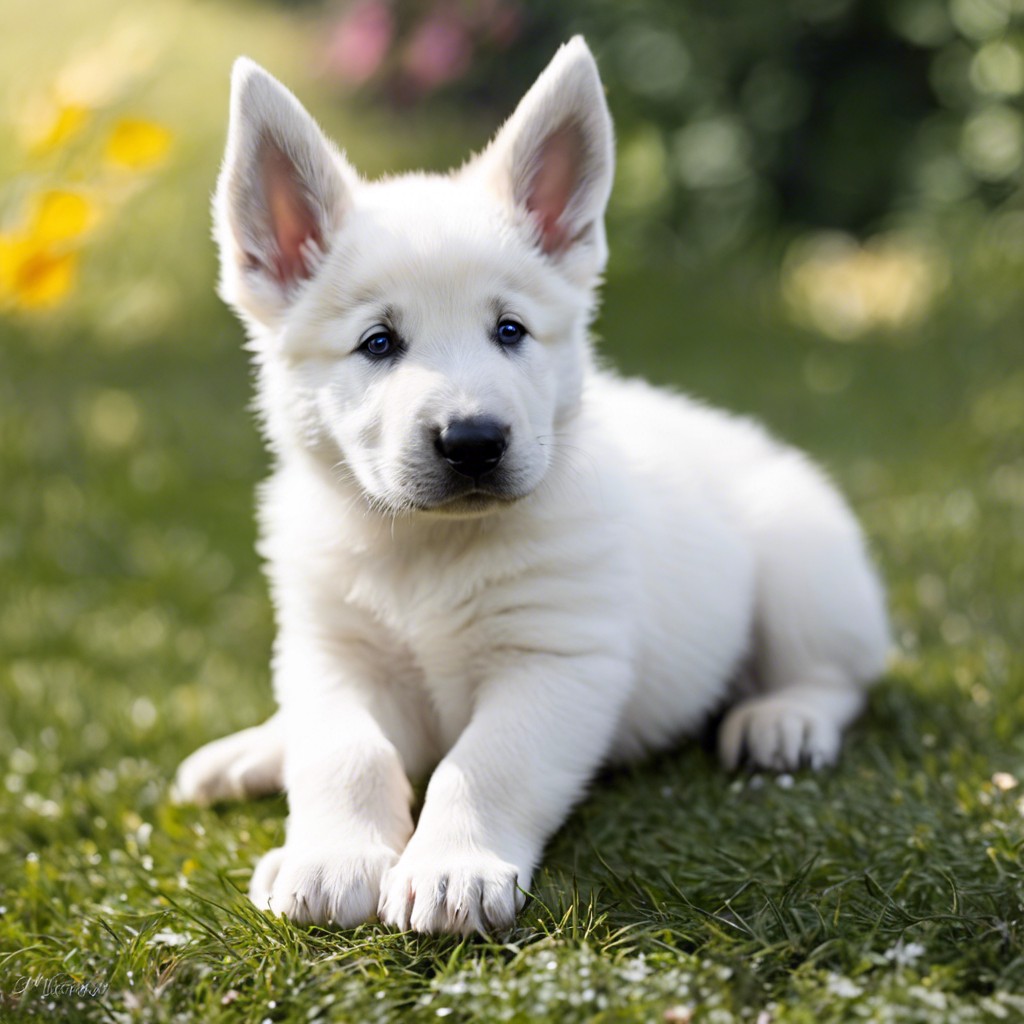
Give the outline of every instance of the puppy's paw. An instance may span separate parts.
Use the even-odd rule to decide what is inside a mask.
[[[250,898],[258,908],[288,917],[293,923],[327,925],[345,928],[352,927],[374,918],[380,897],[382,876],[398,859],[398,853],[380,843],[354,847],[340,843],[313,847],[298,845],[275,849],[266,854],[257,865],[250,884]]]
[[[720,728],[718,746],[720,758],[727,769],[734,770],[743,762],[753,767],[777,771],[789,771],[805,766],[816,769],[832,764],[837,760],[841,746],[841,730],[829,715],[781,692],[776,694],[752,698],[738,704],[727,715]]]
[[[179,804],[193,804],[204,806],[227,800],[253,798],[281,791],[283,787],[283,751],[277,730],[268,723],[214,741],[198,749],[179,766],[170,794],[172,801]]]
[[[449,847],[432,849],[429,844],[417,849],[411,845],[384,878],[378,915],[381,921],[398,929],[429,933],[470,934],[474,932],[492,934],[510,930],[525,900],[520,887],[529,883],[516,867],[493,854],[482,850],[453,850]]]

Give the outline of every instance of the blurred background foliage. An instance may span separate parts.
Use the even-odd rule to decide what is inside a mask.
[[[312,0],[244,5],[251,38],[215,34],[233,6],[198,8],[157,0],[144,16],[101,3],[63,55],[58,29],[28,75],[19,76],[17,54],[9,66],[14,163],[15,180],[4,187],[0,243],[0,306],[25,308],[58,304],[71,292],[80,247],[172,149],[172,129],[182,136],[184,160],[202,152],[209,186],[222,105],[183,115],[179,105],[163,124],[147,120],[137,98],[176,82],[182,96],[213,70],[204,57],[219,49],[225,66],[237,50],[272,53],[270,64],[304,94],[332,130],[356,125],[340,138],[372,172],[395,160],[441,167],[458,160],[466,144],[481,144],[565,38],[582,31],[598,56],[618,131],[618,176],[609,219],[619,265],[692,265],[764,245],[781,267],[781,293],[795,320],[839,339],[916,323],[945,291],[951,270],[1017,280],[1024,263],[1024,0],[736,0],[727,4],[655,0]],[[368,158],[358,145],[373,118],[374,153]],[[272,24],[281,26],[281,37],[267,46]],[[96,32],[106,15],[113,20],[109,32]]]
[[[496,0],[462,4],[448,0],[356,0],[334,16],[325,50],[325,71],[337,80],[397,106],[415,104],[428,94],[443,93],[461,108],[507,111],[557,44],[575,31],[585,33],[598,54],[621,136],[619,208],[654,245],[668,237],[687,246],[719,248],[739,243],[758,227],[787,223],[862,232],[901,215],[938,217],[952,205],[974,201],[987,210],[1020,200],[1024,131],[1019,103],[1024,87],[1024,6],[1017,0],[787,0],[772,4],[743,0],[722,4],[658,0]]]

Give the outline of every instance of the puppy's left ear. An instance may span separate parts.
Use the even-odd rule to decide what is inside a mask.
[[[233,67],[228,143],[214,201],[215,233],[221,249],[221,296],[245,316],[265,325],[273,325],[292,304],[302,284],[314,275],[349,205],[354,173],[292,93],[254,62],[241,57]]]
[[[586,249],[602,265],[605,258],[603,216],[611,190],[614,168],[613,128],[595,60],[582,37],[577,35],[559,50],[478,161],[481,168],[506,200],[528,218],[537,246],[556,261]]]

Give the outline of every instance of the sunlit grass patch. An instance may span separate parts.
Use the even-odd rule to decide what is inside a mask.
[[[907,237],[874,237],[863,245],[838,232],[800,239],[791,246],[782,269],[782,292],[792,313],[801,322],[835,340],[850,341],[873,329],[895,333],[920,323],[948,285],[949,272],[943,251],[936,245],[926,245]]]

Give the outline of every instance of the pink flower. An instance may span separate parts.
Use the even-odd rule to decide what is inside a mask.
[[[394,21],[389,5],[381,0],[359,0],[350,6],[331,28],[325,51],[326,72],[332,77],[354,86],[362,84],[374,75],[387,53],[394,35]]]
[[[437,8],[418,25],[408,43],[402,60],[403,68],[413,84],[424,91],[429,91],[460,77],[466,72],[470,64],[472,53],[472,43],[466,26],[452,10]]]

